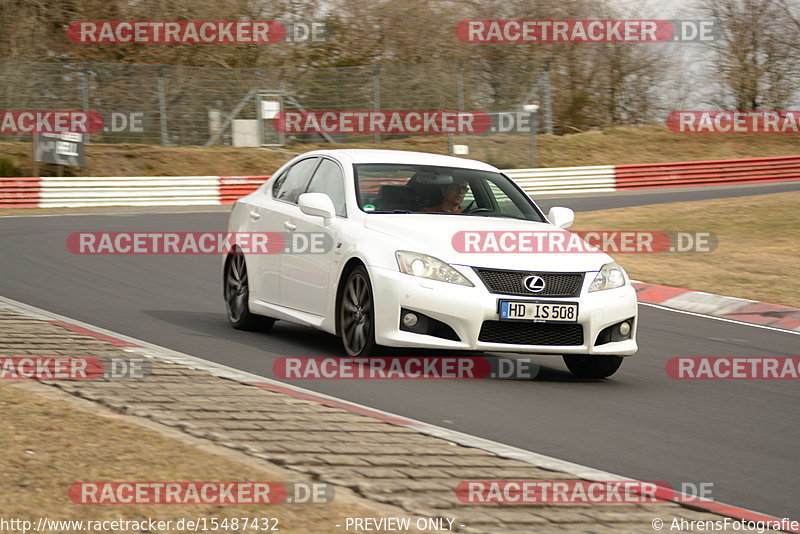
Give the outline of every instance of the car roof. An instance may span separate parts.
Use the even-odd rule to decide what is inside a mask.
[[[444,155],[420,152],[395,150],[375,149],[331,149],[329,150],[319,150],[303,154],[304,156],[317,155],[326,155],[338,159],[343,162],[348,161],[353,164],[372,163],[403,164],[408,164],[463,168],[499,172],[498,169],[486,163],[475,160],[467,159]]]

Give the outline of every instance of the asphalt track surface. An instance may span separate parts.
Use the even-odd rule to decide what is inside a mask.
[[[558,357],[535,357],[544,368],[535,380],[293,381],[296,385],[362,404],[547,455],[642,480],[666,481],[679,489],[682,483],[712,483],[715,500],[781,517],[800,519],[800,447],[800,388],[797,381],[676,381],[665,375],[665,362],[673,356],[800,356],[800,336],[641,305],[638,354],[626,360],[620,371],[609,380],[582,380],[571,377]],[[227,326],[221,292],[220,258],[212,256],[77,256],[65,250],[66,235],[79,231],[224,231],[227,215],[224,211],[165,213],[168,208],[137,214],[119,207],[114,215],[93,215],[0,218],[0,295],[202,358],[272,378],[272,363],[277,357],[341,355],[339,340],[331,335],[279,321],[270,333],[240,332]],[[549,199],[540,203],[546,208],[556,204],[572,206],[578,211],[659,202],[800,190],[798,184],[626,194],[590,198]]]

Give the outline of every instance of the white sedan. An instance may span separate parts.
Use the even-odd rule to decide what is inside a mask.
[[[598,378],[610,376],[619,368],[623,357],[636,353],[637,298],[625,271],[606,254],[588,246],[567,250],[546,244],[586,244],[567,230],[575,216],[569,208],[552,208],[547,217],[514,181],[486,163],[447,156],[399,150],[320,150],[297,156],[278,170],[258,190],[236,201],[229,219],[228,231],[284,236],[280,253],[258,253],[242,248],[224,258],[224,295],[229,322],[238,329],[269,329],[277,319],[317,328],[341,337],[348,357],[371,357],[380,346],[562,355],[568,368],[576,376]],[[530,237],[544,235],[547,240],[532,251]]]

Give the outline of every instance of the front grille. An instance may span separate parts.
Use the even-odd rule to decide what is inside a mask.
[[[583,327],[579,324],[561,324],[496,321],[484,321],[478,339],[483,342],[494,343],[528,345],[557,346],[578,346],[583,345]]]
[[[474,268],[478,275],[492,293],[526,296],[547,297],[574,297],[579,296],[583,281],[584,273],[563,273],[520,271]],[[540,276],[545,281],[545,287],[542,292],[534,293],[528,290],[523,284],[523,280],[530,275]]]

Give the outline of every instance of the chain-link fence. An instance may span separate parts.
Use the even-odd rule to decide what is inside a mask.
[[[93,143],[139,143],[169,146],[192,145],[228,145],[232,143],[231,124],[236,119],[259,119],[259,102],[264,98],[279,98],[284,108],[309,111],[391,111],[420,110],[517,111],[528,105],[539,105],[538,132],[552,133],[553,125],[548,62],[463,62],[330,68],[233,69],[156,65],[90,63],[37,63],[0,60],[0,110],[96,111],[104,115],[104,129],[90,136]],[[363,134],[339,134],[326,137],[330,142],[379,142],[397,135]],[[259,128],[262,144],[275,144],[275,135],[261,123]],[[321,141],[317,135],[296,135],[288,139]],[[4,135],[4,140],[27,140],[25,135]]]

